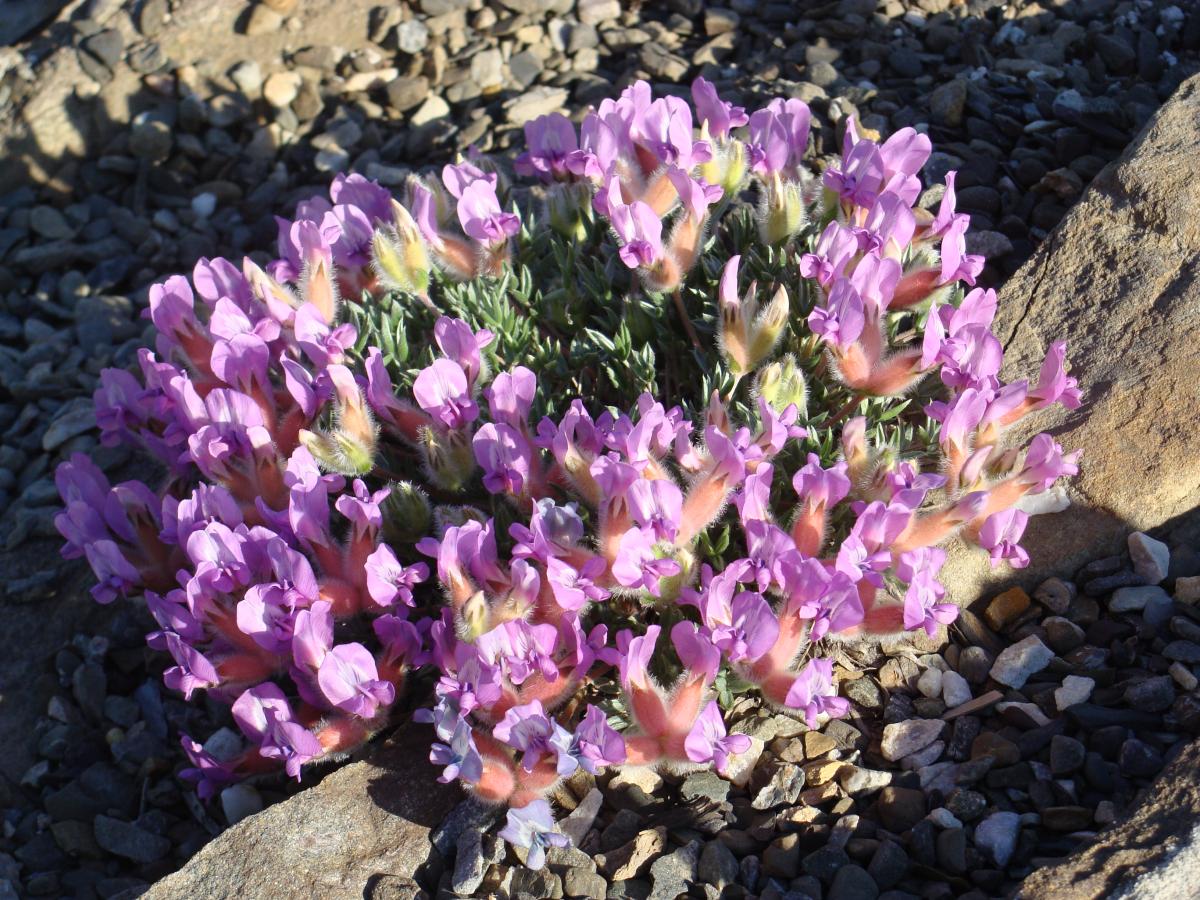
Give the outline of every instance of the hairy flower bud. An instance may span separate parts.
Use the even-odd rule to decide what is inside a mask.
[[[411,482],[403,481],[389,483],[389,493],[382,506],[383,520],[383,536],[388,542],[399,543],[413,543],[429,532],[433,519],[432,510],[428,496],[423,489]]]
[[[390,289],[422,295],[428,291],[431,264],[427,250],[414,221],[406,209],[398,203],[394,203],[393,208],[397,222],[395,230],[377,227],[372,238],[372,254],[375,271],[382,283]]]
[[[778,414],[783,414],[789,406],[795,405],[802,416],[807,411],[807,384],[803,372],[794,355],[789,353],[782,358],[759,370],[755,387],[756,394],[763,398]]]
[[[764,189],[758,212],[758,228],[760,237],[765,243],[773,245],[784,243],[802,229],[806,221],[806,214],[802,186],[797,182],[783,180],[776,172],[769,181],[764,182]]]
[[[470,435],[461,430],[442,430],[431,428],[423,428],[420,434],[421,447],[430,477],[438,487],[451,491],[458,491],[468,482],[476,467]]]
[[[750,369],[755,368],[771,354],[781,337],[788,320],[789,310],[789,299],[785,288],[780,285],[769,303],[756,318],[752,326],[749,347]]]
[[[547,217],[552,228],[566,239],[583,240],[586,236],[585,218],[589,218],[591,210],[590,199],[590,189],[584,183],[559,182],[547,187],[546,203]]]
[[[459,622],[460,636],[463,640],[473,641],[488,630],[490,615],[490,607],[483,591],[476,591],[463,605],[460,611],[460,618]]]

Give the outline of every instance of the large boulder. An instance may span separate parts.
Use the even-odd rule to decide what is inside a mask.
[[[317,785],[240,822],[209,843],[179,871],[156,883],[144,897],[148,900],[227,900],[231,898],[308,897],[328,900],[363,900],[381,880],[391,885],[409,884],[431,855],[430,831],[444,820],[461,795],[454,787],[436,783],[437,771],[427,761],[433,733],[431,727],[408,724],[364,760],[349,764],[329,775]]]
[[[1002,580],[1031,584],[1051,574],[1070,576],[1088,560],[1119,552],[1129,531],[1194,528],[1200,503],[1200,263],[1200,75],[1186,81],[1118,160],[1105,168],[1042,246],[1002,289],[995,331],[1006,349],[1004,379],[1035,378],[1047,348],[1054,340],[1067,339],[1069,364],[1084,393],[1084,406],[1076,411],[1046,410],[1020,424],[1021,439],[1046,430],[1068,449],[1083,448],[1082,473],[1068,485],[1073,504],[1067,512],[1032,517],[1024,540],[1033,562],[1024,572],[991,571],[985,554],[955,553],[945,575],[957,603],[968,604]]]
[[[1153,897],[1157,900],[1186,900],[1197,896],[1196,876],[1200,869],[1200,743],[1193,743],[1165,770],[1140,806],[1127,819],[1102,833],[1099,839],[1085,850],[1059,864],[1040,867],[1025,880],[1017,897],[1080,900]]]

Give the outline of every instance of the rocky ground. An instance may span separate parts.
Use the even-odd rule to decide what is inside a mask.
[[[35,733],[3,760],[0,892],[47,896],[128,896],[184,861],[214,831],[264,800],[242,793],[227,810],[198,808],[174,779],[178,728],[211,729],[215,712],[186,706],[163,691],[133,614],[112,612],[91,628],[76,597],[79,572],[56,559],[52,470],[58,459],[81,450],[114,475],[132,464],[123,452],[97,447],[90,395],[101,367],[128,364],[147,336],[140,315],[149,283],[207,256],[269,250],[275,238],[273,214],[324,188],[332,172],[350,168],[395,185],[411,170],[467,148],[507,150],[527,118],[556,109],[577,111],[643,76],[664,90],[703,74],[750,105],[772,95],[800,96],[812,105],[817,153],[834,152],[836,128],[849,114],[880,132],[926,124],[937,151],[926,170],[928,182],[957,167],[960,206],[974,215],[974,246],[994,261],[985,277],[996,284],[1026,259],[1096,172],[1116,155],[1182,79],[1199,68],[1200,12],[1186,3],[1074,0],[1064,3],[839,0],[819,7],[730,0],[720,7],[690,0],[632,5],[609,0],[437,0],[377,8],[360,0],[276,0],[246,7],[186,0],[76,0],[53,23],[0,52],[0,270],[0,522],[7,647],[55,610],[62,613],[26,642],[34,663],[17,653],[0,662],[5,684],[4,728],[33,732],[32,708],[43,713]],[[1196,618],[1177,584],[1170,616],[1161,595],[1143,589],[1144,610],[1114,609],[1088,569],[1066,611],[1040,602],[994,625],[1004,641],[972,634],[942,659],[894,660],[849,688],[864,711],[857,737],[834,727],[832,751],[760,726],[767,749],[756,776],[779,781],[773,810],[756,780],[727,794],[698,826],[652,810],[636,821],[610,784],[598,840],[604,878],[651,885],[693,866],[729,865],[721,844],[766,886],[770,879],[813,895],[812,875],[831,893],[865,873],[888,890],[887,859],[929,885],[972,876],[986,895],[1019,878],[1027,855],[1058,856],[1068,848],[1029,818],[1052,808],[1067,836],[1100,825],[1171,752],[1191,718],[1123,700],[1142,675],[1158,701],[1185,687]],[[863,795],[843,796],[842,772],[878,717],[926,737],[916,766]],[[974,646],[992,654],[1033,633],[1058,656],[1024,685],[993,687]],[[1056,709],[1053,678],[1073,653],[1072,675],[1095,681],[1091,718]],[[963,674],[979,708],[933,734],[932,718],[952,678],[927,673],[944,669]],[[983,819],[952,805],[948,777],[922,785],[922,773],[944,762],[967,768],[957,794],[991,803]],[[1017,835],[1014,862],[1003,865],[983,837]],[[719,819],[751,841],[702,845]],[[636,838],[644,866],[625,868],[612,853]],[[1083,753],[1082,770],[1054,770],[1055,742],[1060,752]],[[837,791],[823,804],[797,806],[791,792]],[[1082,644],[1062,650],[1070,630],[1040,613],[1083,628]],[[889,771],[870,751],[852,764],[863,771]],[[834,860],[813,873],[810,853]]]

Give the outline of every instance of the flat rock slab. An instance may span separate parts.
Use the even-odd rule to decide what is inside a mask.
[[[1022,438],[1048,430],[1067,450],[1083,448],[1080,476],[1068,483],[1073,505],[1067,512],[1032,517],[1023,543],[1030,549],[1032,565],[1018,574],[1003,568],[991,572],[985,553],[958,553],[942,577],[960,605],[969,604],[1001,580],[1034,584],[1051,574],[1070,576],[1086,561],[1123,551],[1129,531],[1195,525],[1200,504],[1200,419],[1200,204],[1200,75],[1183,83],[1119,160],[1106,167],[1046,241],[1002,289],[994,331],[1006,346],[1004,380],[1035,379],[1047,348],[1055,340],[1066,339],[1071,374],[1078,378],[1084,395],[1084,407],[1074,412],[1057,407],[1031,416],[1017,428]]]
[[[1041,867],[1025,880],[1018,895],[1023,898],[1052,898],[1059,900],[1154,897],[1158,900],[1185,900],[1196,896],[1196,875],[1200,868],[1200,742],[1193,742],[1166,768],[1141,805],[1125,821],[1102,833],[1095,844],[1060,864]]]
[[[456,788],[436,782],[438,771],[427,762],[433,731],[429,726],[407,724],[366,759],[338,769],[316,785],[233,826],[209,843],[179,871],[156,883],[144,897],[148,900],[226,900],[232,898],[311,897],[326,900],[361,900],[379,879],[409,881],[431,855],[430,830],[439,825],[462,796]]]

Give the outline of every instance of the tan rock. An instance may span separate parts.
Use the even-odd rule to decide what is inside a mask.
[[[179,871],[158,882],[144,896],[150,900],[213,900],[230,897],[320,897],[329,900],[358,900],[364,896],[364,888],[378,872],[409,880],[430,855],[430,830],[439,825],[461,797],[459,792],[436,781],[438,771],[426,761],[433,732],[428,726],[407,725],[365,760],[347,765],[324,778],[319,784],[240,822],[209,843]]]
[[[1021,587],[1014,587],[998,595],[992,599],[984,613],[984,619],[991,628],[997,631],[1001,631],[1014,622],[1028,609],[1031,603],[1029,595]]]
[[[1067,450],[1083,448],[1082,473],[1067,486],[1074,505],[1066,512],[1031,517],[1024,542],[1033,561],[1025,571],[991,570],[986,554],[954,552],[942,575],[959,605],[971,603],[998,582],[1017,582],[1028,588],[1051,574],[1071,575],[1085,561],[1121,551],[1129,532],[1193,523],[1200,503],[1200,456],[1196,452],[1197,411],[1200,407],[1200,342],[1200,284],[1190,262],[1200,256],[1200,217],[1183,213],[1200,207],[1200,79],[1195,75],[1178,89],[1119,160],[1105,168],[1037,252],[1003,287],[994,331],[1006,348],[1005,379],[1035,378],[1049,343],[1065,338],[1072,375],[1079,379],[1085,405],[1074,413],[1057,407],[1034,415],[1021,425],[1022,438],[1048,429]]]
[[[1193,742],[1164,771],[1152,790],[1145,792],[1145,800],[1128,818],[1100,834],[1099,838],[1085,850],[1060,863],[1040,866],[1023,883],[1019,897],[1052,897],[1056,900],[1090,900],[1101,897],[1154,897],[1163,900],[1195,896],[1195,876],[1200,865],[1200,742]]]
[[[638,876],[662,851],[666,844],[667,829],[661,826],[656,828],[645,830],[628,843],[614,850],[596,857],[597,866],[613,881],[627,880]]]

